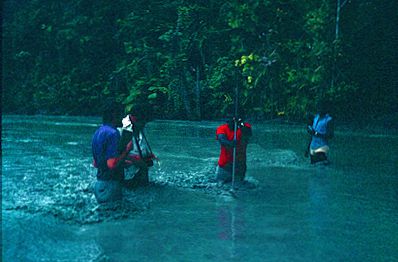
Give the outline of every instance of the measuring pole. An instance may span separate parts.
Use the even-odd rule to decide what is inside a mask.
[[[238,105],[238,79],[236,71],[235,73],[235,81],[236,83],[234,92],[235,94],[235,99],[234,104],[235,102],[234,115],[234,141],[236,141],[237,137],[237,131]],[[232,177],[232,186],[231,190],[234,191],[235,187],[235,181],[236,157],[236,152],[237,142],[236,144],[233,148],[233,158]]]

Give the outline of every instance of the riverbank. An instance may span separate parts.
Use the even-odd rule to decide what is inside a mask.
[[[349,132],[367,134],[396,135],[398,135],[398,112],[396,113],[381,117],[370,119],[365,119],[362,117],[355,121],[342,121],[338,119],[335,119],[335,129],[342,132]],[[78,121],[81,119],[90,119],[90,123],[99,125],[101,122],[101,116],[85,116],[63,115],[40,114],[36,115],[16,114],[4,114],[3,116],[10,116],[15,118],[19,118],[23,121],[24,117],[33,118],[41,118],[56,119],[60,120],[65,119],[75,119]],[[306,122],[304,121],[291,120],[283,118],[265,119],[253,119],[249,118],[246,120],[255,126],[264,124],[271,125],[279,125],[290,126],[299,128],[302,127],[304,131],[306,127]],[[186,120],[164,119],[158,118],[151,121],[167,121],[176,123],[179,122],[191,123],[193,124],[198,123],[202,126],[206,123],[223,123],[224,119],[202,120],[193,121],[191,120]]]

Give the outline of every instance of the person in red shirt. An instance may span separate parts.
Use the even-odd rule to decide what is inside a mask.
[[[216,138],[219,142],[221,146],[220,156],[219,157],[217,171],[217,180],[226,183],[232,181],[233,155],[233,148],[236,147],[235,181],[243,181],[245,177],[246,169],[246,153],[247,145],[252,134],[252,130],[250,124],[237,117],[229,117],[225,124],[219,126],[216,131]],[[236,140],[234,140],[234,124],[236,120],[237,122]]]

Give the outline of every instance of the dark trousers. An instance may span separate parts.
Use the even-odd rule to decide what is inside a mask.
[[[138,171],[131,179],[125,180],[123,182],[123,186],[130,189],[139,187],[143,186],[147,186],[149,183],[148,168],[145,164],[145,166],[140,166],[139,170]]]
[[[326,161],[328,160],[326,154],[324,152],[321,152],[317,153],[313,154],[315,155],[310,155],[311,163],[312,164],[314,164],[318,162]]]
[[[217,168],[217,180],[225,183],[233,181],[232,180],[232,164],[228,164],[223,167],[219,166]],[[246,169],[246,163],[239,163],[239,161],[236,165],[235,172],[235,181],[243,181],[245,177]]]
[[[103,203],[116,201],[122,199],[122,190],[121,185],[119,181],[111,180],[97,180],[94,186],[94,193],[98,203]]]

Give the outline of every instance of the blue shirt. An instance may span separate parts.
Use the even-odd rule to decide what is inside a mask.
[[[328,123],[332,120],[331,116],[327,114],[326,115],[322,117],[318,114],[317,114],[314,119],[313,126],[314,131],[322,135],[326,135],[327,131],[327,127]],[[315,150],[321,147],[328,145],[328,140],[322,137],[318,137],[314,136],[313,135],[312,140],[310,147],[311,149]]]
[[[118,156],[118,145],[120,138],[120,133],[116,128],[109,124],[104,124],[97,129],[93,136],[92,141],[92,149],[93,157],[96,163],[98,168],[98,172],[97,176],[99,179],[100,173],[109,171],[109,168],[107,166],[107,160]]]

